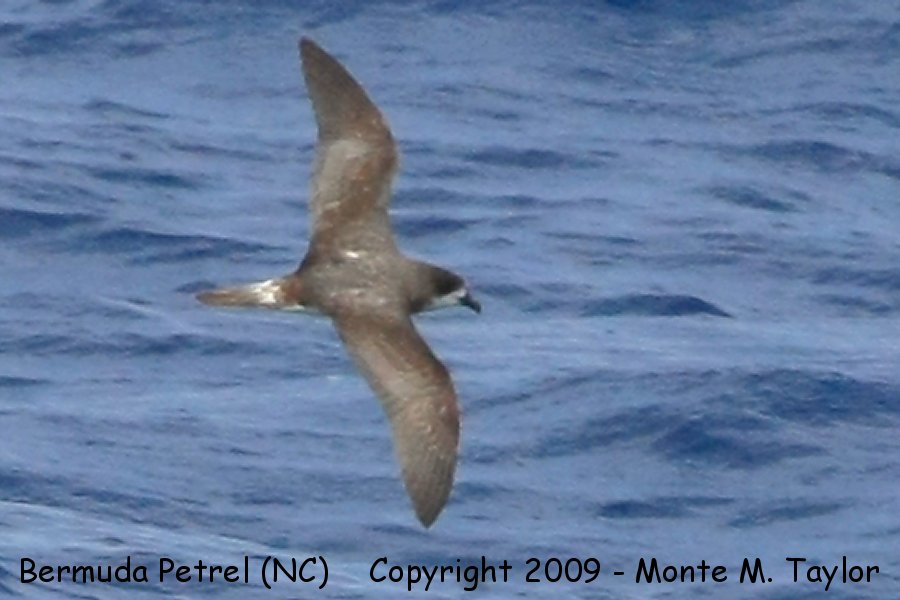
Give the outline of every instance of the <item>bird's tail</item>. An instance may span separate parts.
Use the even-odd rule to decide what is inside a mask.
[[[239,286],[210,290],[199,293],[195,296],[201,303],[212,306],[254,308],[264,308],[286,310],[302,310],[306,308],[300,301],[300,297],[296,292],[297,284],[288,278],[277,278]]]

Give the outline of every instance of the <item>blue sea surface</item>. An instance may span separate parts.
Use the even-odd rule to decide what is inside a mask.
[[[494,597],[803,599],[822,597],[826,584],[806,582],[809,565],[878,565],[871,582],[831,582],[828,598],[900,598],[900,6],[893,2],[653,0],[551,3],[511,0],[420,3],[160,0],[9,0],[0,5],[0,594],[18,598],[183,598],[410,597],[404,584],[370,580],[373,561],[433,566],[510,561],[510,581],[477,585]],[[306,249],[307,191],[316,128],[300,73],[296,41],[308,34],[345,63],[384,110],[403,154],[391,214],[404,251],[457,271],[469,281],[485,312],[450,310],[420,316],[417,326],[454,375],[464,417],[455,493],[432,530],[418,525],[401,483],[385,416],[326,319],[286,313],[214,310],[196,303],[194,292],[218,285],[255,281],[292,272]],[[20,583],[21,558],[43,565],[120,565],[149,564],[149,583]],[[267,557],[323,556],[330,571],[325,590],[282,580],[267,591],[260,578],[261,561]],[[186,564],[239,564],[248,555],[249,583],[158,581],[160,556]],[[726,565],[725,583],[634,583],[639,560],[655,557],[664,565]],[[526,582],[530,559],[599,558],[602,574],[592,583],[543,582]],[[451,599],[468,586],[451,578],[413,596]],[[738,582],[742,561],[759,557],[769,583]],[[796,583],[787,557],[807,558]]]

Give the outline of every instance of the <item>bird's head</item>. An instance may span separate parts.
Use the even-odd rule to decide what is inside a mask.
[[[469,308],[477,313],[481,313],[481,304],[473,297],[466,284],[464,279],[454,273],[442,268],[428,265],[427,275],[428,283],[426,287],[428,291],[427,295],[418,302],[414,302],[414,312],[427,311],[461,305]]]

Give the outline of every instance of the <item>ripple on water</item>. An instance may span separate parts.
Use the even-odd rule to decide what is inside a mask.
[[[201,258],[218,257],[226,258],[241,254],[255,254],[285,249],[253,242],[245,242],[234,239],[200,235],[165,233],[130,227],[117,227],[97,232],[91,232],[76,236],[67,242],[67,247],[73,252],[82,252],[112,254],[130,254],[133,262],[137,264],[148,263],[173,263]]]
[[[581,313],[585,316],[621,316],[626,315],[672,317],[703,315],[719,317],[732,317],[729,313],[714,304],[697,297],[689,295],[667,294],[631,294],[609,298],[599,299],[583,303]]]
[[[752,186],[746,185],[742,186],[714,186],[707,191],[716,198],[737,206],[766,211],[780,213],[793,212],[797,210],[793,203],[785,198],[778,199]]]
[[[53,213],[22,209],[0,207],[0,236],[11,238],[16,237],[24,237],[62,230],[81,225],[95,223],[98,219],[91,215],[76,213]]]

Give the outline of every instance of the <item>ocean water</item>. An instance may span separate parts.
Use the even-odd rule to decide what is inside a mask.
[[[393,2],[10,0],[0,6],[0,594],[20,598],[223,597],[409,598],[405,582],[372,581],[369,569],[382,556],[392,565],[450,566],[510,562],[509,581],[477,585],[495,597],[792,599],[822,597],[826,584],[807,582],[809,566],[876,565],[871,582],[831,582],[829,598],[898,598],[900,589],[900,8],[892,2],[817,1]],[[416,324],[453,373],[465,417],[455,493],[433,529],[416,522],[400,481],[384,416],[326,320],[291,314],[213,311],[193,300],[197,289],[288,274],[306,250],[306,186],[316,133],[295,52],[299,35],[309,35],[345,62],[387,114],[403,154],[392,211],[403,249],[464,274],[486,309],[479,317],[464,309],[423,315]],[[40,565],[121,565],[148,565],[148,583],[21,583],[22,558]],[[239,566],[249,556],[248,583],[158,581],[158,560]],[[261,582],[265,557],[325,557],[330,578],[322,591],[319,561],[314,583]],[[728,581],[635,583],[641,558],[661,565],[724,565]],[[595,581],[553,582],[556,557],[571,569],[602,565]],[[454,572],[416,595],[446,599],[464,594]],[[742,561],[759,557],[768,583],[738,582]],[[539,582],[527,582],[531,557],[540,560]],[[789,557],[806,557],[795,584]]]

